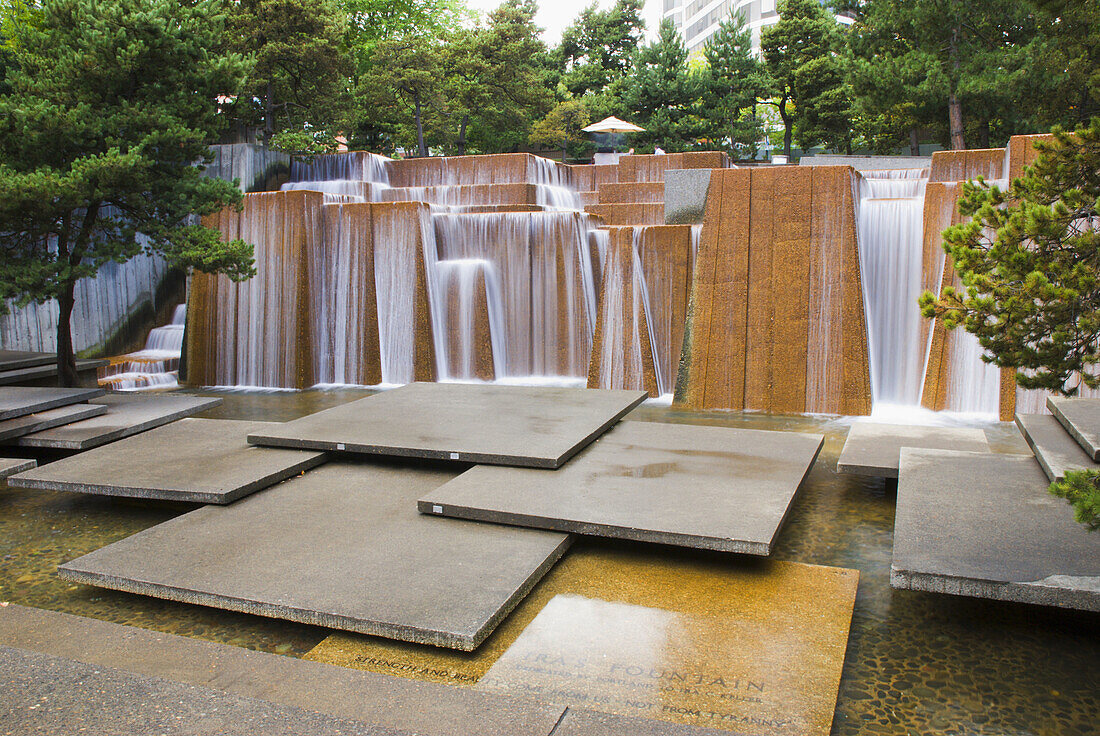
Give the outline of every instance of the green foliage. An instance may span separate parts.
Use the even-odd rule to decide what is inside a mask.
[[[240,58],[210,52],[217,45],[223,20],[209,1],[183,5],[173,0],[47,0],[42,6],[41,24],[21,26],[14,46],[16,65],[7,76],[12,92],[0,98],[0,298],[22,304],[59,300],[58,349],[63,382],[76,381],[69,324],[76,281],[94,275],[107,262],[124,262],[143,252],[161,254],[173,265],[223,273],[240,280],[252,274],[252,248],[241,240],[223,244],[219,232],[195,224],[191,215],[206,215],[240,202],[241,196],[233,183],[203,177],[193,163],[204,159],[217,128],[216,97],[236,91],[246,70]]]
[[[944,248],[952,259],[965,289],[945,288],[941,300],[927,291],[920,299],[923,315],[942,318],[948,330],[961,326],[976,335],[995,365],[1017,368],[1016,383],[1025,388],[1043,388],[1072,396],[1078,389],[1078,380],[1093,389],[1100,386],[1096,365],[1100,362],[1100,231],[1094,226],[1100,207],[1100,117],[1071,135],[1055,128],[1053,141],[1037,143],[1040,158],[1012,183],[1008,195],[982,182],[965,184],[958,210],[973,220],[944,231]]]
[[[339,146],[335,137],[329,131],[293,130],[284,130],[274,135],[270,140],[270,144],[273,149],[294,155],[311,156],[336,152]]]
[[[1066,499],[1074,508],[1076,521],[1086,526],[1093,531],[1100,530],[1100,472],[1086,470],[1068,471],[1062,481],[1056,481],[1050,485],[1049,492],[1054,496]]]
[[[558,53],[563,73],[562,81],[571,94],[578,97],[588,94],[597,95],[607,93],[614,83],[626,76],[631,69],[634,54],[642,40],[645,25],[641,15],[644,0],[616,0],[615,6],[607,10],[600,10],[595,2],[583,11],[574,23],[564,30]]]
[[[747,159],[755,154],[754,145],[763,135],[762,122],[755,113],[756,100],[768,97],[771,91],[771,83],[761,61],[753,55],[751,45],[751,32],[745,25],[741,15],[737,14],[722,22],[704,46],[703,55],[706,63],[702,71],[702,116],[707,124],[707,135],[713,139],[728,139],[730,153],[736,157],[742,151],[747,151]]]
[[[588,142],[581,130],[591,123],[591,117],[585,105],[581,101],[571,99],[559,103],[544,117],[533,125],[529,140],[530,144],[551,147],[560,147],[567,158],[571,151],[575,157],[580,157],[580,152],[589,149]]]
[[[386,40],[396,41],[417,38],[437,38],[451,35],[470,19],[471,15],[463,0],[337,0],[339,8],[347,18],[347,31],[346,44],[353,52],[357,65],[356,77],[368,66],[375,47],[380,42]]]
[[[847,115],[847,110],[837,112],[834,98],[817,99],[837,77],[837,71],[831,62],[820,60],[830,57],[840,49],[841,37],[835,20],[817,0],[779,0],[778,9],[781,18],[779,22],[764,29],[761,35],[761,46],[767,70],[774,84],[776,98],[768,102],[776,107],[784,124],[784,152],[790,157],[794,128],[801,110],[818,104],[823,108],[812,121],[810,132],[815,134],[824,127],[831,131],[838,126],[834,117]]]
[[[361,77],[356,92],[357,106],[357,134],[359,140],[373,136],[380,141],[390,139],[398,145],[416,150],[420,156],[428,156],[428,142],[433,130],[441,129],[445,103],[441,43],[435,39],[413,38],[405,40],[382,40],[375,46],[368,72]]]
[[[232,7],[228,25],[231,49],[252,58],[254,64],[232,113],[249,124],[261,124],[268,138],[283,130],[338,130],[346,122],[350,101],[346,80],[352,69],[351,58],[342,45],[347,29],[344,17],[331,0],[239,0]]]
[[[639,146],[657,146],[669,151],[683,151],[703,132],[702,120],[696,115],[695,107],[701,91],[699,76],[690,72],[687,61],[688,53],[680,35],[670,20],[665,20],[661,25],[657,41],[639,48],[634,57],[634,66],[623,95],[623,102],[634,114],[636,123],[645,128],[647,132],[634,135],[634,139]]]
[[[1038,35],[1030,52],[1025,101],[1031,111],[1033,125],[1047,127],[1057,124],[1072,128],[1100,114],[1100,2],[1073,0],[1031,0],[1040,11],[1037,15]]]

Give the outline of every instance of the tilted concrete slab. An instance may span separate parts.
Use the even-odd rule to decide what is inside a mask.
[[[39,386],[49,388],[56,386],[46,384],[51,381],[56,385],[57,377],[57,364],[47,364],[6,370],[0,370],[0,386]],[[76,371],[81,382],[90,381],[93,388],[96,378],[95,374],[98,368],[107,366],[110,361],[97,359],[76,361]]]
[[[548,736],[564,712],[564,706],[524,704],[500,695],[360,671],[218,643],[12,604],[0,609],[0,640],[4,645],[81,662],[223,691],[236,696],[260,699],[287,706],[370,723],[399,731],[435,736]],[[264,733],[256,730],[228,733]]]
[[[221,404],[221,398],[204,398],[174,394],[126,394],[120,393],[107,395],[89,402],[106,406],[108,412],[99,416],[27,435],[8,442],[17,446],[69,450],[85,450],[119,440],[206,410]]]
[[[12,458],[0,458],[0,480],[5,479],[12,475],[17,474],[35,467],[37,463],[34,459]]]
[[[1048,494],[1048,480],[1035,459],[1023,456],[906,448],[902,452],[897,501],[891,581],[892,587],[1095,611],[1100,611],[1100,536],[1074,520],[1073,509],[1064,501]]]
[[[876,477],[899,478],[900,450],[905,447],[917,448],[988,452],[990,448],[983,430],[975,428],[956,428],[928,426],[897,425],[861,422],[851,426],[837,463],[836,472]]]
[[[1048,397],[1046,405],[1094,461],[1100,461],[1100,398],[1078,398]]]
[[[0,421],[0,441],[23,436],[55,427],[101,415],[107,413],[107,407],[101,404],[79,403],[47,410],[10,419]]]
[[[0,645],[0,719],[7,733],[71,734],[76,733],[109,734],[170,734],[177,736],[214,736],[218,734],[264,734],[270,736],[398,736],[403,732],[321,714],[309,709],[276,705],[265,700],[241,697],[213,689],[174,682]]]
[[[1015,420],[1044,472],[1050,481],[1063,479],[1067,471],[1084,470],[1100,470],[1100,463],[1094,462],[1076,440],[1067,431],[1055,416],[1041,414],[1017,414]]]
[[[386,637],[466,650],[474,649],[558,559],[571,541],[567,535],[423,516],[416,511],[416,499],[455,476],[454,472],[406,464],[331,462],[322,467],[225,507],[205,506],[62,565],[58,574],[65,579],[124,591]]]
[[[56,363],[57,357],[56,353],[51,353],[11,350],[0,350],[0,371],[5,371],[51,364]]]
[[[277,423],[186,418],[161,427],[67,458],[53,462],[10,479],[8,485],[37,489],[203,503],[226,504],[324,463],[325,455],[319,452],[249,446],[246,441],[247,434]]]
[[[557,468],[644,400],[645,392],[629,391],[441,383],[415,383],[291,421],[271,430],[250,434],[248,442],[260,445],[534,467]]]
[[[583,450],[566,466],[556,471],[479,466],[421,497],[417,506],[423,513],[593,535],[757,555],[768,555],[800,484],[812,466],[823,443],[823,435],[629,421],[621,423]]]
[[[102,389],[33,387],[8,386],[0,388],[0,420],[5,420],[72,404],[85,402],[98,397],[102,397],[106,392]]]

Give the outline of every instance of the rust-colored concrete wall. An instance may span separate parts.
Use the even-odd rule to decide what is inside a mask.
[[[520,183],[531,181],[530,172],[534,156],[524,153],[469,156],[416,158],[395,160],[390,164],[390,184],[395,187],[407,187],[453,185],[470,185]]]
[[[629,203],[627,204],[599,204],[586,207],[587,212],[599,218],[605,226],[651,225],[664,224],[664,203]]]
[[[871,393],[853,203],[854,170],[849,167],[780,167],[713,171],[694,277],[676,393],[676,404],[695,409],[753,409],[781,412],[813,411],[853,415],[870,413]]]
[[[1010,181],[1021,176],[1025,167],[1035,162],[1039,155],[1038,151],[1033,145],[1040,140],[1048,142],[1055,140],[1051,134],[1036,134],[1011,136],[1008,147],[1009,171],[1007,175]]]
[[[421,201],[433,203],[459,206],[474,205],[534,205],[538,202],[536,185],[527,183],[510,183],[506,184],[450,185],[406,188],[392,188],[380,191],[380,201]]]
[[[659,155],[634,155],[624,156],[619,159],[617,182],[662,182],[665,170],[674,169],[706,168],[710,169],[729,167],[729,158],[724,152],[707,151],[703,152],[690,152]]]
[[[989,180],[1004,177],[1005,148],[995,148],[993,149],[979,149],[939,151],[933,153],[930,175],[930,182],[950,181],[964,181],[982,176]]]
[[[664,184],[660,182],[646,182],[644,183],[607,183],[600,186],[598,193],[600,204],[653,203],[664,203]]]
[[[589,388],[611,388],[644,390],[654,397],[660,395],[654,371],[652,344],[650,340],[650,329],[641,296],[640,283],[634,264],[634,229],[630,227],[610,228],[610,238],[597,311],[597,318],[587,384]]]
[[[449,375],[459,378],[475,378],[491,382],[495,377],[485,273],[479,269],[471,286],[474,293],[463,295],[461,282],[456,271],[447,272],[441,279],[439,286],[446,292],[447,308],[445,329]],[[470,331],[470,371],[467,371],[467,362],[459,336],[461,331],[467,327]],[[469,312],[464,314],[462,306],[464,295],[470,302]],[[470,324],[462,325],[464,320],[470,320]]]

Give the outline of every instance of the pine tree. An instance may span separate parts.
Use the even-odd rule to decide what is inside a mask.
[[[703,78],[703,115],[709,124],[709,134],[715,138],[729,138],[734,154],[741,148],[750,147],[763,136],[762,123],[755,113],[757,100],[769,97],[771,85],[761,61],[752,54],[751,34],[739,13],[722,22],[705,44],[702,54],[707,63]]]
[[[45,0],[39,22],[21,26],[14,47],[15,65],[6,76],[12,92],[0,98],[0,297],[22,305],[56,299],[60,305],[57,332],[59,377],[63,386],[77,383],[70,325],[76,283],[109,262],[122,263],[143,252],[162,254],[171,265],[225,273],[237,280],[252,274],[252,247],[242,241],[222,242],[220,233],[193,223],[192,215],[208,214],[240,202],[241,195],[232,183],[203,177],[193,163],[204,159],[218,127],[216,98],[236,92],[246,69],[239,57],[215,55],[223,20],[208,1],[184,5],[174,0]]]
[[[638,144],[658,146],[668,151],[681,151],[689,148],[693,140],[703,132],[702,120],[695,114],[694,107],[701,91],[698,77],[690,72],[687,61],[688,53],[681,36],[670,20],[666,19],[661,25],[658,38],[652,43],[639,48],[634,58],[634,67],[623,95],[624,104],[634,113],[639,125],[647,131],[636,137]]]

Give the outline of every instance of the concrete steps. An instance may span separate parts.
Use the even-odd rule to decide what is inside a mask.
[[[587,212],[600,218],[605,226],[650,225],[657,225],[664,224],[664,203],[622,203],[620,204],[606,204],[592,205],[585,208]]]
[[[628,182],[626,183],[609,183],[601,185],[598,190],[599,204],[625,204],[648,203],[664,203],[664,182],[650,182],[634,183]]]
[[[1076,398],[1048,397],[1047,406],[1066,430],[1088,454],[1093,461],[1100,461],[1100,398]]]
[[[1094,461],[1066,430],[1056,417],[1043,414],[1016,414],[1015,420],[1047,477],[1051,481],[1063,479],[1067,471],[1087,469],[1100,470],[1100,464]]]

